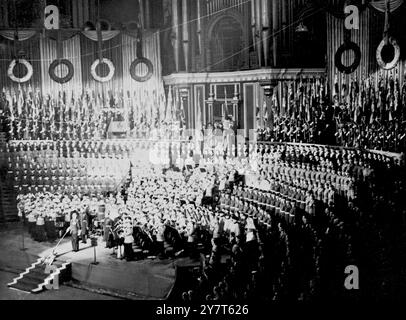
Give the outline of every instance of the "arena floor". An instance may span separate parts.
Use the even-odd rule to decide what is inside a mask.
[[[96,254],[97,265],[93,265],[94,259],[94,251],[89,240],[87,245],[80,243],[80,252],[72,253],[70,239],[64,239],[57,251],[60,258],[72,261],[72,280],[71,286],[113,296],[139,300],[160,299],[165,299],[173,288],[175,281],[175,264],[180,261],[166,260],[145,260],[128,262],[116,259],[112,254],[112,249],[104,249],[104,243],[99,241]],[[26,233],[24,239],[25,250],[22,250],[23,241],[21,224],[12,224],[1,230],[0,235],[0,249],[2,253],[0,260],[0,271],[17,274],[23,271],[40,257],[45,257],[51,253],[56,243],[38,243],[29,238]]]

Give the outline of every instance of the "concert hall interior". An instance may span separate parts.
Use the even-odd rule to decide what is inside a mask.
[[[318,302],[326,300],[361,301],[401,300],[406,298],[406,173],[405,162],[406,140],[406,4],[401,0],[0,0],[0,249],[0,300],[103,299],[160,300],[172,302]]]

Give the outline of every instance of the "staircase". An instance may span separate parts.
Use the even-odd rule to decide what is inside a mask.
[[[52,262],[52,266],[56,267],[55,271],[51,273],[46,273],[46,265],[43,258],[40,258],[10,283],[9,282],[8,287],[19,290],[31,293],[37,293],[41,292],[45,290],[47,285],[52,284],[56,275],[59,275],[59,284],[70,280],[71,272],[71,267],[70,262],[64,261],[57,258]]]

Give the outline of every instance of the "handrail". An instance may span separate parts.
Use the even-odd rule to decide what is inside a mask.
[[[56,246],[55,246],[50,254],[45,258],[43,263],[45,264],[46,263],[50,265],[51,265],[56,256],[55,250],[56,252],[56,250],[59,246],[61,242],[66,236],[69,232],[70,230],[68,229],[58,242]]]

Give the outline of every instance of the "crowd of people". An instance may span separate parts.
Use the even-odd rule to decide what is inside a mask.
[[[98,227],[97,222],[101,222],[103,215],[102,209],[104,206],[103,198],[101,194],[90,196],[83,194],[79,192],[73,193],[54,191],[38,191],[32,190],[32,192],[22,193],[17,196],[19,216],[27,221],[29,233],[35,240],[41,242],[52,241],[63,236],[70,226],[71,221],[77,220],[80,221],[80,225],[82,241],[86,242],[89,235],[92,230]],[[76,216],[73,216],[74,212]]]
[[[406,145],[406,79],[402,84],[395,75],[382,76],[378,79],[368,78],[361,81],[350,79],[348,83],[343,82],[340,89],[337,77],[331,91],[329,84],[321,79],[304,79],[280,83],[281,90],[275,90],[270,103],[265,106],[263,112],[257,105],[257,135],[259,141],[272,142],[289,142],[332,145],[397,152],[404,152]],[[187,130],[181,105],[177,99],[173,100],[171,89],[167,100],[162,94],[152,93],[143,103],[136,94],[118,92],[102,95],[89,91],[84,91],[79,95],[67,92],[58,92],[56,96],[43,95],[38,91],[29,90],[12,92],[5,90],[0,94],[0,111],[2,126],[6,126],[9,140],[51,140],[55,141],[72,140],[72,144],[68,148],[81,152],[79,142],[83,140],[106,139],[109,135],[110,124],[114,122],[124,123],[126,133],[129,138],[152,140],[178,140],[187,139],[192,136],[206,145],[218,145],[218,141],[229,135],[227,131],[235,131],[235,125],[228,118],[223,118],[221,122],[207,123],[205,130]]]
[[[201,266],[182,287],[178,298],[190,301],[254,299],[264,301],[291,301],[338,297],[360,298],[373,295],[384,297],[400,295],[405,285],[404,264],[406,253],[405,159],[383,151],[405,151],[405,121],[404,93],[396,82],[380,80],[378,91],[352,82],[349,88],[343,87],[341,93],[335,85],[332,100],[327,99],[329,89],[318,81],[297,84],[297,92],[285,87],[282,104],[272,97],[273,112],[267,114],[266,125],[257,130],[254,140],[248,142],[237,136],[230,120],[208,125],[206,130],[186,130],[180,123],[163,120],[159,122],[143,121],[145,114],[137,116],[140,124],[132,128],[134,140],[101,140],[107,136],[107,129],[96,126],[117,119],[134,116],[129,104],[122,104],[121,111],[116,113],[110,108],[95,110],[96,98],[86,94],[78,99],[61,96],[58,104],[52,105],[52,100],[29,101],[33,107],[3,94],[0,100],[7,106],[4,113],[11,124],[11,138],[25,141],[10,141],[3,149],[9,182],[18,186],[18,208],[20,215],[28,220],[30,233],[36,241],[53,240],[70,232],[74,251],[79,250],[79,241],[86,243],[88,236],[100,235],[117,258],[131,261],[149,257],[172,258],[185,256],[201,261]],[[344,289],[345,267],[356,264],[363,274],[363,290],[349,293]],[[79,128],[70,128],[78,117],[96,127],[88,130],[85,123],[78,123]],[[33,112],[32,124],[24,123],[24,113]],[[83,102],[91,104],[89,112],[85,110]]]
[[[60,157],[57,151],[46,148],[37,150],[34,148],[26,148],[25,151],[22,147],[12,152],[8,152],[6,172],[3,173],[6,179],[6,184],[11,184],[21,192],[30,192],[36,190],[46,191],[67,190],[78,189],[83,191],[90,188],[103,189],[103,191],[110,191],[117,188],[126,178],[130,169],[130,163],[128,159],[107,158],[96,157],[95,153],[90,153],[85,157],[78,156],[72,157]]]
[[[236,300],[248,298],[264,301],[277,300],[312,300],[325,297],[360,297],[378,293],[386,297],[400,291],[402,284],[402,257],[405,253],[403,246],[406,222],[406,207],[402,193],[405,189],[404,159],[395,159],[385,154],[320,146],[253,143],[243,148],[240,157],[213,156],[193,161],[193,150],[187,149],[189,162],[178,161],[169,166],[153,164],[135,165],[132,170],[132,180],[118,193],[104,193],[93,198],[79,192],[75,195],[53,192],[21,195],[19,199],[19,212],[24,212],[37,240],[51,239],[57,234],[61,235],[70,225],[75,245],[79,239],[96,225],[103,235],[107,246],[120,258],[131,260],[155,256],[162,258],[188,256],[194,259],[201,258],[201,271],[189,282],[183,285],[184,291],[178,298],[186,300]],[[363,279],[363,293],[347,293],[343,286],[345,266],[354,264],[370,277]],[[54,220],[59,229],[55,233],[50,227]],[[382,285],[386,290],[375,290]],[[105,208],[99,215],[99,207]]]
[[[340,89],[337,76],[330,95],[330,86],[319,81],[301,81],[293,86],[282,83],[282,95],[281,102],[276,95],[273,96],[271,109],[264,110],[264,120],[258,124],[259,141],[280,142],[313,143],[368,149],[372,149],[403,153],[406,149],[406,131],[405,127],[406,115],[406,78],[401,86],[400,79],[392,74],[387,76],[379,76],[379,79],[368,78],[361,81],[350,79],[347,83],[343,80]]]
[[[224,231],[222,240],[215,240],[210,260],[196,280],[192,290],[184,293],[184,300],[235,300],[247,298],[259,301],[310,300],[335,297],[345,298],[380,297],[388,298],[401,293],[405,283],[400,266],[404,264],[399,258],[405,255],[404,239],[406,222],[406,204],[400,195],[405,189],[405,175],[404,166],[383,155],[350,151],[334,150],[326,147],[286,146],[259,148],[255,156],[258,168],[252,178],[246,175],[246,184],[229,184],[221,193],[219,206],[225,215],[220,219]],[[343,286],[345,267],[355,264],[369,276],[363,277],[365,291],[360,294],[348,294]],[[245,228],[230,228],[229,221],[246,221],[252,217],[254,223],[247,223]],[[217,265],[220,251],[230,252],[230,257],[225,266]],[[389,207],[384,209],[384,201],[388,201]]]

